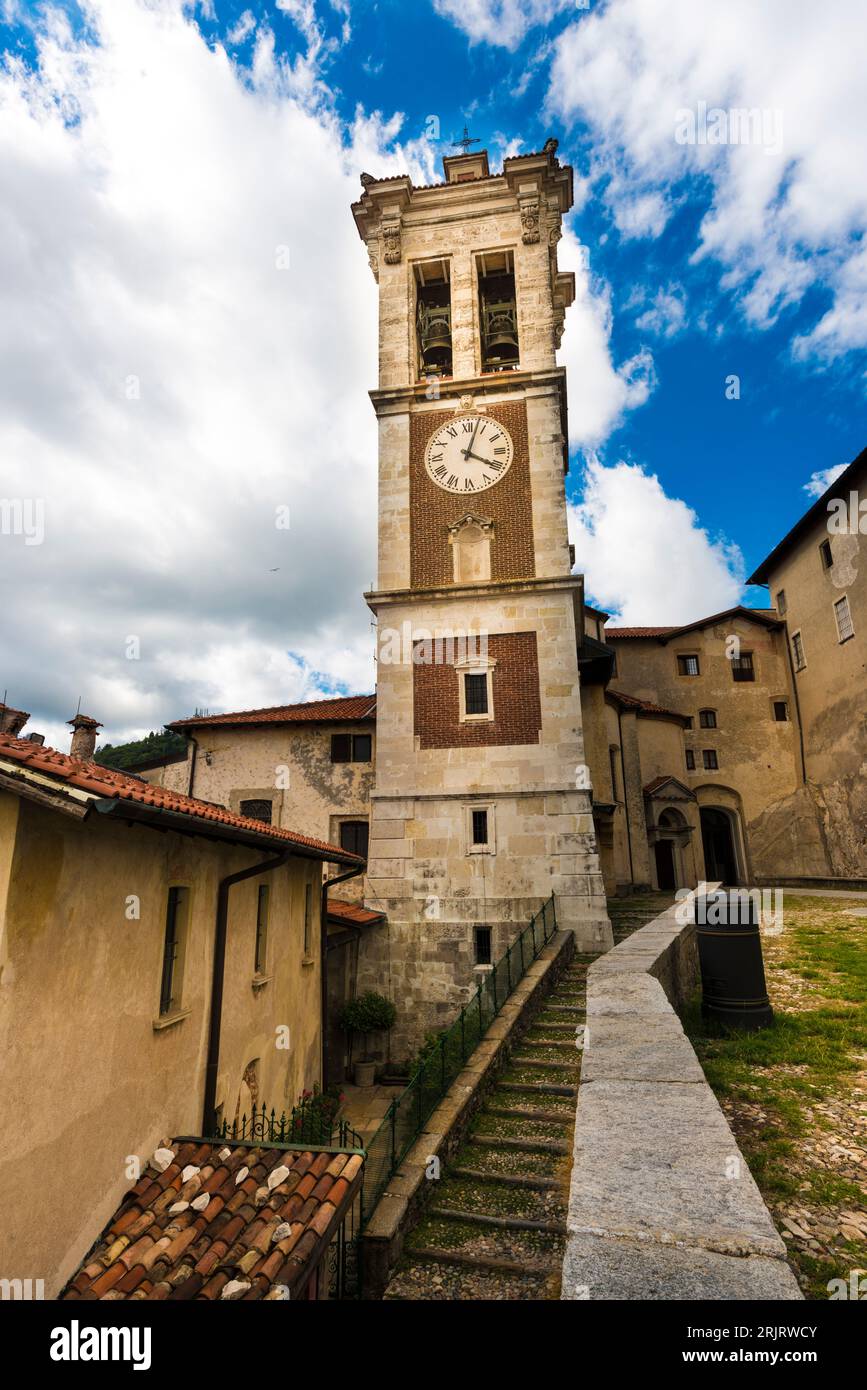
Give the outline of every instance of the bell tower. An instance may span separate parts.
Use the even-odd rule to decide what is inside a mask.
[[[387,914],[388,924],[365,940],[359,966],[359,989],[387,983],[399,1010],[397,1051],[447,1023],[476,986],[488,960],[496,960],[553,891],[560,926],[574,931],[579,949],[604,950],[612,941],[597,853],[583,746],[577,648],[583,637],[583,581],[571,572],[565,491],[568,462],[565,370],[555,363],[566,311],[574,296],[574,276],[556,266],[562,216],[572,205],[572,169],[559,163],[551,139],[540,152],[505,159],[502,173],[491,175],[485,150],[445,157],[443,184],[416,188],[408,177],[361,178],[363,192],[352,210],[379,288],[379,384],[371,393],[379,430],[379,532],[377,585],[366,597],[377,621],[377,740],[366,901]]]

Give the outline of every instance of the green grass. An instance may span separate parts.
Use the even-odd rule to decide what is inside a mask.
[[[867,920],[849,915],[857,901],[786,896],[782,936],[762,935],[768,990],[776,1014],[773,1026],[756,1033],[726,1032],[701,1017],[698,998],[683,1010],[683,1021],[710,1083],[726,1110],[753,1175],[777,1218],[793,1203],[833,1219],[841,1211],[867,1209],[863,1177],[834,1171],[807,1141],[835,1132],[835,1123],[815,1107],[823,1103],[846,1104],[867,1057]],[[838,1233],[822,1252],[810,1252],[787,1240],[790,1260],[807,1297],[826,1299],[829,1279],[848,1276],[850,1269],[867,1267],[867,1240],[848,1240]],[[857,1149],[857,1140],[846,1131],[841,1137],[846,1148]]]

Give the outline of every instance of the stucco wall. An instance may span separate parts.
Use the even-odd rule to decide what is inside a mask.
[[[5,912],[5,961],[0,979],[0,1113],[5,1118],[0,1134],[0,1271],[6,1277],[43,1278],[50,1297],[87,1250],[129,1183],[131,1155],[145,1162],[161,1138],[201,1129],[217,887],[221,877],[266,857],[256,851],[113,822],[95,814],[84,824],[0,791],[4,852],[15,839]],[[319,862],[299,860],[231,888],[217,1103],[233,1119],[246,1065],[258,1058],[260,1101],[288,1106],[320,1076],[318,939],[314,930],[315,957],[302,961],[304,884],[319,882]],[[184,1016],[167,1028],[157,1028],[168,886],[191,887],[181,1006]],[[253,988],[257,884],[271,884],[268,983]],[[289,1050],[278,1049],[276,1027],[290,1025]],[[140,920],[125,916],[130,894],[140,899]]]

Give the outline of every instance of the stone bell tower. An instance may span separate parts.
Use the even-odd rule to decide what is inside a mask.
[[[572,169],[559,163],[552,139],[541,152],[506,159],[501,174],[491,175],[484,150],[444,158],[445,183],[417,188],[407,176],[361,179],[364,192],[352,210],[379,288],[379,385],[371,394],[379,426],[379,538],[377,590],[366,595],[378,627],[376,782],[373,790],[366,902],[387,914],[387,925],[366,937],[359,965],[359,987],[388,988],[400,1011],[394,1054],[450,1020],[475,987],[487,961],[496,960],[553,891],[559,925],[575,932],[579,949],[602,950],[611,944],[584,763],[577,649],[583,635],[583,583],[571,573],[564,479],[568,465],[565,370],[555,362],[566,310],[574,297],[574,276],[556,266],[562,216],[572,205]]]

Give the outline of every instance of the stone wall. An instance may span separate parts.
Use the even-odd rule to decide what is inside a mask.
[[[695,927],[679,924],[672,907],[590,966],[587,987],[587,1040],[578,1101],[562,1287],[563,1299],[673,1300],[692,1299],[799,1300],[802,1295],[785,1258],[785,1247],[673,1007],[690,995],[698,976]]]

